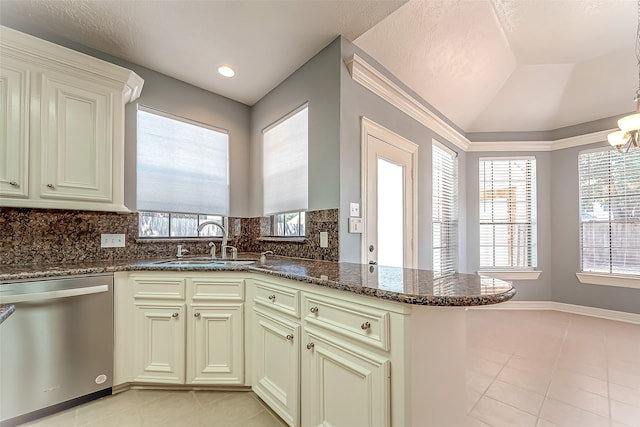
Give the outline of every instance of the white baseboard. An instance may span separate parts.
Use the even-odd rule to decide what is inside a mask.
[[[490,309],[523,310],[552,310],[606,319],[610,320],[619,321],[636,324],[640,324],[640,314],[630,313],[605,309],[591,307],[564,303],[549,301],[509,301],[502,303],[493,305],[468,307],[472,309]]]

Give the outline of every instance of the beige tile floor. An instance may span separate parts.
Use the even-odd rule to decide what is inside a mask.
[[[552,427],[556,426],[579,427],[601,426],[612,427],[640,427],[640,325],[631,324],[551,311],[480,310],[468,310],[468,329],[467,402],[469,427],[528,427]],[[133,390],[104,398],[38,421],[28,425],[42,427],[116,426],[121,427],[153,426],[280,427],[284,425],[250,392],[184,392]]]
[[[481,310],[468,310],[468,335],[467,394],[469,426],[578,427],[602,426],[611,427],[640,427],[640,325],[551,311]]]

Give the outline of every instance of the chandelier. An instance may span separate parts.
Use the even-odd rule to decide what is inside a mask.
[[[607,138],[610,145],[614,147],[620,152],[625,153],[629,151],[631,147],[640,148],[640,0],[638,2],[638,23],[636,35],[636,43],[635,50],[639,75],[639,87],[636,91],[634,100],[636,104],[636,113],[620,118],[617,123],[620,130],[609,133]]]

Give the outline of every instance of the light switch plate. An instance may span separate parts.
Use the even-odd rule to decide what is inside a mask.
[[[101,248],[118,247],[125,247],[125,234],[101,234]]]
[[[360,207],[359,203],[350,203],[350,217],[359,217],[360,215]]]
[[[360,218],[355,218],[351,217],[353,218],[349,218],[349,233],[356,233],[360,234],[363,233],[362,219]]]
[[[323,248],[327,248],[328,246],[328,232],[320,232],[320,247]]]

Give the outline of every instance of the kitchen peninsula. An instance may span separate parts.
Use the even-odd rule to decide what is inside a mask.
[[[431,271],[276,257],[270,257],[265,263],[228,267],[168,266],[150,261],[115,261],[35,266],[0,266],[0,282],[72,275],[114,273],[116,354],[115,391],[133,386],[192,385],[226,385],[249,386],[291,426],[317,425],[325,421],[338,425],[403,426],[465,426],[466,307],[499,303],[511,299],[516,291],[507,281],[458,273],[436,278]],[[135,326],[137,319],[157,316],[160,308],[166,308],[166,317],[157,317],[176,324],[183,342],[181,354],[187,356],[170,375],[149,368],[150,364],[134,365],[144,351],[140,343],[151,338]],[[230,363],[226,372],[212,362],[200,370],[193,366],[204,353],[215,360],[217,353],[203,350],[191,341],[201,336],[208,340],[206,332],[201,335],[198,328],[228,317],[240,332],[227,334],[232,337],[244,334],[244,340],[228,347],[228,353],[241,358],[239,363]]]

